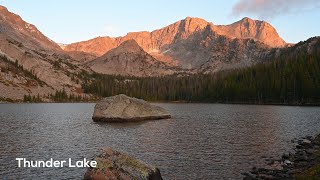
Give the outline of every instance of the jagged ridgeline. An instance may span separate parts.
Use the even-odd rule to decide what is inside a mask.
[[[85,82],[82,86],[86,93],[91,93],[103,96],[109,96],[122,93],[132,96],[153,101],[190,101],[213,102],[243,103],[274,104],[280,103],[283,104],[320,104],[320,43],[319,38],[311,38],[292,47],[274,53],[268,62],[259,64],[252,67],[221,72],[213,74],[178,75],[174,75],[159,77],[129,77],[93,74],[92,75],[86,74]]]
[[[109,96],[121,93],[152,101],[189,101],[212,102],[249,103],[319,104],[319,54],[319,37],[299,43],[292,47],[281,38],[274,27],[267,22],[245,18],[228,25],[217,25],[200,18],[188,17],[164,27],[153,31],[131,32],[121,37],[100,37],[67,45],[59,45],[44,35],[33,25],[25,21],[18,15],[11,12],[6,7],[0,6],[0,54],[5,55],[8,61],[0,61],[0,101],[35,102],[71,102],[93,100],[97,98],[90,93],[100,96]]]

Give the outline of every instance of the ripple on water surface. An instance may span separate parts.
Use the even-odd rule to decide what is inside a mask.
[[[252,166],[265,164],[261,156],[272,157],[277,157],[292,148],[291,139],[319,133],[320,125],[320,108],[316,107],[257,106],[253,105],[194,104],[169,104],[157,104],[169,110],[174,117],[169,120],[162,120],[123,124],[117,124],[95,123],[91,120],[94,104],[0,104],[0,178],[10,179],[81,179],[85,172],[86,168],[18,168],[15,158],[20,157],[35,160],[47,160],[51,158],[58,160],[64,160],[70,158],[74,160],[80,160],[84,158],[92,159],[99,153],[99,149],[108,146],[134,155],[142,160],[159,167],[164,179],[241,179],[241,172],[248,171]]]

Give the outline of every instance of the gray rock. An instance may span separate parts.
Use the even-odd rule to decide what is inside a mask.
[[[308,159],[309,158],[305,155],[300,154],[302,155],[297,155],[296,160],[297,161],[307,161]]]
[[[275,178],[271,175],[270,175],[263,174],[259,176],[259,178],[267,180],[271,180]]]
[[[284,163],[286,165],[290,165],[294,163],[289,160],[285,160]]]
[[[303,149],[303,146],[299,144],[295,146],[297,147],[295,148],[299,149]]]
[[[317,149],[306,149],[306,151],[305,151],[307,155],[312,155],[316,153],[317,151]]]
[[[303,139],[301,145],[305,147],[306,148],[311,148],[313,145],[311,141],[307,139]]]
[[[289,153],[285,153],[282,155],[282,159],[288,159],[289,157]]]
[[[144,100],[135,98],[129,97],[123,94],[114,96],[105,98],[100,101],[96,105],[94,109],[94,113],[92,118],[94,121],[113,122],[129,122],[146,120],[167,119],[172,118],[168,111],[158,106],[152,105]]]
[[[242,179],[245,180],[253,180],[257,178],[258,177],[254,174],[250,173],[243,173],[244,176],[246,176]]]
[[[93,168],[93,167],[88,168],[84,176],[84,180],[91,180],[118,179],[129,180],[133,179],[138,180],[162,180],[161,174],[159,169],[153,166],[147,164],[135,158],[124,153],[119,152],[114,150],[110,148],[105,148],[102,152],[95,160],[97,161],[97,167]]]
[[[311,141],[313,138],[312,136],[306,136],[306,140],[307,139]]]

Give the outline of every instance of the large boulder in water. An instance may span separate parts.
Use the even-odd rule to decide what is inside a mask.
[[[153,166],[147,164],[135,158],[124,153],[121,153],[110,148],[106,148],[95,160],[97,161],[97,167],[95,168],[89,167],[83,178],[86,180],[106,180],[117,179],[130,180],[134,179],[139,180],[162,180],[161,174],[159,169]]]
[[[144,100],[130,97],[125,95],[121,94],[114,96],[105,98],[100,101],[96,105],[94,109],[94,113],[92,118],[94,121],[115,122],[127,122],[147,120],[166,119],[171,118],[171,115],[164,109],[158,106],[152,105]]]

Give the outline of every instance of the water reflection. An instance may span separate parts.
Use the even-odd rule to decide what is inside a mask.
[[[112,147],[130,153],[141,159],[159,167],[165,179],[236,179],[241,177],[240,173],[247,170],[254,165],[265,164],[261,157],[277,157],[292,147],[290,140],[294,138],[318,133],[320,126],[320,108],[316,107],[255,106],[249,105],[194,104],[157,104],[169,110],[173,114],[173,119],[121,124],[117,123],[94,123],[91,118],[94,104],[0,104],[0,156],[0,176],[6,179],[46,179],[50,178],[67,179],[82,179],[85,169],[78,168],[42,168],[33,169],[17,168],[15,157],[24,157],[34,159],[46,159],[53,158],[61,160],[68,158],[78,159],[95,157],[103,147]]]

